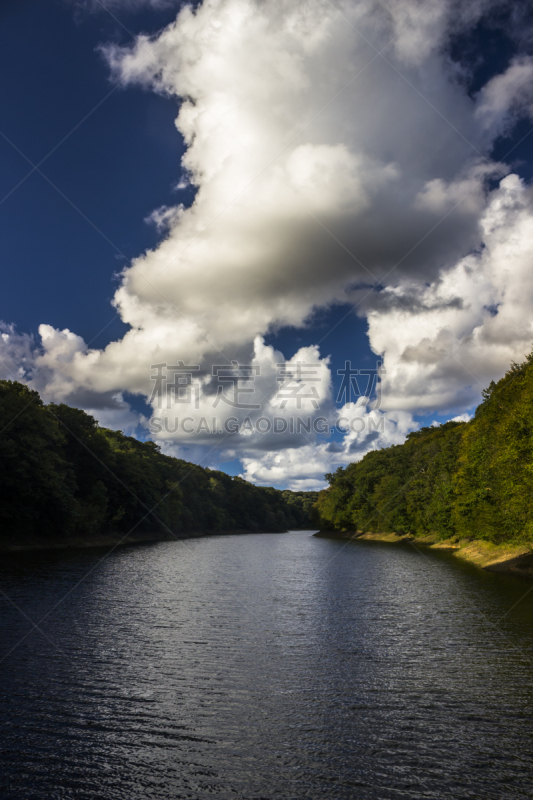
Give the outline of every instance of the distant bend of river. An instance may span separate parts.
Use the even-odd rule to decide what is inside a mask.
[[[0,571],[2,621],[0,723],[0,797],[4,800],[77,798],[101,800],[171,800],[178,798],[233,800],[377,798],[491,798],[501,800],[533,797],[533,591],[506,614],[531,584],[457,565],[450,557],[418,553],[414,548],[313,537],[310,533],[221,536],[116,549],[106,556],[103,549],[4,555]]]

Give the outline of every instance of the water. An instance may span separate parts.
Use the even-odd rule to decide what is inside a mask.
[[[417,553],[413,548],[317,538],[305,531],[283,535],[224,536],[117,549],[105,557],[105,550],[3,555],[0,576],[2,618],[0,724],[1,800],[85,798],[138,800],[184,798],[282,798],[498,798],[533,798],[533,592],[501,619],[531,584],[459,566],[450,557]],[[39,631],[30,626],[44,617]]]

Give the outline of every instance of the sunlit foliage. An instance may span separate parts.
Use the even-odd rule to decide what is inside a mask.
[[[496,543],[533,541],[533,357],[532,353],[523,364],[514,364],[503,378],[483,392],[483,401],[478,407],[474,418],[468,423],[450,422],[438,427],[430,427],[410,434],[404,444],[369,453],[360,461],[326,476],[331,488],[321,492],[314,510],[316,524],[325,529],[347,530],[422,535],[433,534],[440,538],[480,538]]]

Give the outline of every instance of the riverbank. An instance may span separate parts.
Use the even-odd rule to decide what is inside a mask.
[[[416,537],[391,533],[366,533],[359,531],[321,531],[315,536],[382,542],[394,544],[407,543],[425,548],[445,550],[451,553],[455,557],[469,562],[483,569],[493,572],[503,573],[533,579],[533,552],[530,545],[506,544],[496,545],[483,540],[463,541],[451,540],[439,540],[434,536]]]
[[[90,537],[75,537],[67,539],[39,539],[27,540],[23,543],[0,541],[0,552],[20,552],[44,550],[114,547],[145,543],[169,541],[179,541],[194,538],[202,538],[208,536],[217,536],[251,534],[255,532],[248,530],[235,530],[223,531],[209,530],[207,531],[196,531],[181,533],[176,535],[155,533],[145,533],[124,535],[119,533],[115,534],[103,534]],[[261,530],[256,533],[285,533],[288,531],[269,531]]]

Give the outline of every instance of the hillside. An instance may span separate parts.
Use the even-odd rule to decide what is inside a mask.
[[[255,486],[242,479],[162,454],[155,442],[141,442],[120,432],[99,427],[95,419],[83,411],[64,405],[44,404],[38,394],[19,382],[0,381],[0,546],[16,546],[99,542],[105,536],[140,538],[171,537],[201,532],[259,531],[278,532],[305,526],[317,493],[293,492]]]
[[[504,377],[486,389],[473,419],[467,423],[451,422],[409,434],[406,443],[369,453],[361,460],[326,476],[331,486],[319,494],[315,521],[322,529],[342,531],[388,532],[422,537],[431,534],[437,540],[482,540],[495,544],[533,544],[533,353],[521,364],[513,364]]]

